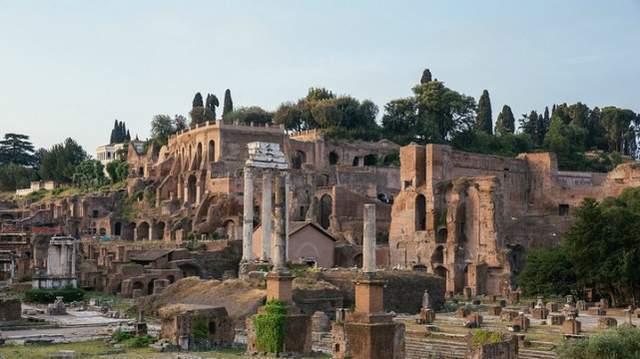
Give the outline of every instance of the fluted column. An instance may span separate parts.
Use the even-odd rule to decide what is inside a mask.
[[[261,217],[262,235],[262,259],[268,262],[271,258],[271,254],[272,216],[272,196],[273,176],[273,172],[267,169],[263,171],[263,181]]]
[[[243,205],[243,248],[242,261],[249,261],[253,260],[252,245],[253,223],[253,180],[251,168],[245,166],[244,171],[244,182]]]
[[[365,204],[363,216],[364,217],[363,240],[363,265],[362,269],[364,273],[371,273],[376,271],[376,252],[375,254],[376,246],[376,208],[375,204]]]

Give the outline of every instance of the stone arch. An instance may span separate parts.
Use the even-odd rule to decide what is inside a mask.
[[[377,164],[377,155],[373,154],[369,154],[365,156],[363,160],[363,165],[366,166],[376,166]]]
[[[435,264],[440,264],[444,263],[444,246],[440,245],[441,246],[437,246],[433,253],[431,257],[431,261],[432,265]]]
[[[442,243],[446,243],[447,241],[448,235],[448,231],[446,227],[443,227],[439,229],[436,234],[436,243],[440,244]]]
[[[196,202],[196,196],[197,190],[196,186],[197,180],[196,175],[192,174],[188,177],[187,182],[187,203],[192,204]]]
[[[306,163],[306,154],[305,152],[300,150],[296,150],[292,156],[291,159],[291,164],[293,169],[301,169],[302,165]]]
[[[149,222],[143,221],[137,225],[137,240],[147,240],[151,239],[149,237],[150,227],[148,223]]]
[[[330,151],[328,159],[329,159],[329,164],[332,165],[338,165],[339,163],[339,158],[338,154],[334,151]]]
[[[140,166],[139,168],[138,166],[138,175],[139,177],[143,177],[144,175],[144,167]]]
[[[208,150],[207,155],[209,163],[210,162],[215,162],[215,142],[214,140],[210,140],[208,143]]]
[[[363,255],[362,253],[358,253],[360,254],[356,254],[353,258],[353,261],[356,267],[361,268],[363,263]]]
[[[154,232],[154,238],[152,239],[159,240],[163,240],[164,238],[164,234],[166,226],[164,222],[159,222],[155,225]]]
[[[448,271],[444,266],[440,265],[441,266],[437,266],[434,270],[434,273],[435,275],[443,278],[446,280],[448,273]]]
[[[128,226],[129,230],[128,240],[133,240],[136,238],[137,232],[137,226],[135,222],[131,222]]]
[[[195,276],[200,277],[202,273],[201,269],[196,265],[191,263],[182,263],[184,264],[179,264],[178,267],[181,271],[182,273],[182,277],[187,278],[185,277]]]
[[[415,204],[415,231],[422,231],[426,230],[426,199],[424,195],[420,194],[416,197]]]
[[[147,293],[148,295],[152,295],[154,290],[155,285],[154,284],[154,279],[152,279],[148,282],[147,289]]]
[[[166,278],[169,282],[171,284],[175,282],[176,280],[175,276],[173,275],[169,275],[167,276],[166,277]]]
[[[122,236],[122,223],[120,222],[115,222],[114,225],[113,235],[116,236]]]
[[[355,167],[360,166],[360,157],[356,156],[355,156],[352,162],[352,166],[354,166]]]
[[[332,214],[332,210],[333,202],[332,197],[328,194],[324,194],[320,200],[320,213],[319,220],[320,224],[324,229],[328,229],[330,226],[330,218]]]
[[[144,283],[140,281],[137,281],[133,282],[131,287],[133,291],[134,290],[139,289],[141,290],[144,290]]]
[[[193,166],[197,167],[193,169],[196,169],[201,166],[204,161],[203,154],[203,148],[202,143],[199,142],[196,147],[196,152],[195,157],[196,155],[195,165]]]

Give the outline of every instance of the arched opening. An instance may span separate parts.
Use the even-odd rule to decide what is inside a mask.
[[[160,222],[156,224],[156,227],[154,233],[154,239],[157,240],[161,240],[164,238],[165,224],[164,222]]]
[[[166,278],[169,282],[171,284],[175,282],[175,276],[173,275],[168,275]]]
[[[154,290],[154,281],[153,279],[149,281],[147,289],[147,293],[148,295],[152,295]]]
[[[444,247],[442,246],[438,246],[433,253],[431,257],[431,263],[434,264],[440,264],[444,263]]]
[[[415,204],[415,231],[422,231],[426,230],[426,200],[424,195],[421,194],[416,197]]]
[[[137,281],[132,284],[132,290],[137,290],[135,289],[143,290],[144,288],[144,284],[142,282],[138,281]]]
[[[149,233],[150,227],[148,223],[146,222],[141,222],[137,227],[137,239],[140,240],[148,240],[149,238]]]
[[[332,165],[337,165],[339,161],[339,157],[338,154],[332,151],[332,152],[329,153],[329,164]]]
[[[320,221],[319,219],[320,224],[324,229],[328,229],[330,225],[330,218],[332,214],[332,199],[330,195],[326,194],[321,197],[320,204]]]
[[[187,190],[187,195],[188,193],[187,199],[187,203],[191,204],[195,203],[196,199],[196,180],[197,182],[196,176],[192,174],[188,177]]]
[[[357,254],[354,258],[354,263],[356,267],[361,268],[362,268],[363,260],[363,255],[361,254]]]
[[[352,165],[353,166],[355,167],[360,166],[360,157],[356,156],[353,160]]]
[[[200,277],[201,275],[201,270],[197,266],[192,264],[187,263],[179,266],[180,271],[181,270],[183,278],[194,276]]]
[[[296,150],[292,156],[291,160],[292,168],[295,169],[301,169],[302,165],[306,163],[306,153],[302,151],[298,150]]]
[[[202,145],[202,143],[198,143],[197,146],[196,151],[195,168],[193,169],[196,169],[201,166],[203,161],[202,154],[203,150]]]
[[[364,166],[373,166],[377,165],[377,155],[373,154],[369,154],[364,157]]]
[[[215,142],[212,140],[211,139],[208,143],[208,152],[207,154],[209,162],[214,162],[216,161],[215,156]]]
[[[421,264],[417,264],[413,266],[412,269],[414,271],[426,272],[427,271],[427,267],[425,265]]]
[[[143,177],[144,175],[144,169],[141,165],[141,167],[138,167],[138,176]]]
[[[434,273],[435,275],[446,279],[447,277],[447,272],[448,272],[446,268],[442,266],[439,266],[434,269]]]
[[[113,231],[114,236],[122,236],[122,223],[120,222],[116,222],[114,225],[114,233]]]
[[[383,193],[379,193],[377,196],[378,200],[379,200],[384,203],[389,204],[393,204],[393,197],[391,196],[389,196]]]
[[[441,228],[437,231],[436,236],[436,243],[445,243],[447,242],[448,232],[447,228]]]

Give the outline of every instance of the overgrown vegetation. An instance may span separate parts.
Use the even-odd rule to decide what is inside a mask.
[[[134,332],[128,331],[115,331],[112,335],[112,340],[118,343],[120,343],[126,348],[143,348],[147,347],[154,342],[155,338],[151,336],[147,335],[141,336],[136,336]]]
[[[589,337],[585,339],[575,340],[566,340],[562,345],[557,348],[558,359],[599,359],[604,358],[627,359],[633,359],[640,358],[640,329],[626,325],[622,325],[614,329],[607,330],[598,334]]]
[[[487,344],[492,344],[497,343],[503,341],[503,337],[502,333],[495,331],[490,331],[481,329],[474,332],[472,338],[472,347],[475,349]]]
[[[616,198],[607,198],[599,203],[592,199],[585,199],[580,207],[576,209],[576,221],[563,236],[560,246],[552,249],[541,249],[530,252],[525,267],[517,280],[526,296],[554,293],[558,294],[571,292],[578,294],[585,288],[592,288],[601,295],[611,300],[612,305],[616,306],[625,303],[637,303],[640,293],[640,237],[636,234],[640,233],[640,188],[627,188]]]
[[[79,301],[83,300],[85,296],[85,291],[79,288],[66,287],[62,289],[30,289],[25,292],[25,302],[40,303],[44,304],[49,303],[53,303],[57,297],[62,297],[64,302],[68,302]]]
[[[192,332],[194,338],[199,339],[204,339],[208,338],[208,321],[204,318],[200,318],[196,319],[193,325]]]
[[[273,300],[266,304],[262,313],[256,315],[253,320],[256,332],[256,344],[257,350],[261,352],[274,353],[282,352],[284,344],[284,339],[286,335],[286,324],[287,308],[285,303]]]

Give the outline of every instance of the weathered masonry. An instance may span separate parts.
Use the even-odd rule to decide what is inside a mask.
[[[501,294],[515,285],[515,275],[522,269],[525,251],[533,247],[554,245],[573,220],[572,211],[587,197],[598,199],[617,195],[625,188],[640,185],[640,166],[636,163],[624,163],[608,173],[572,172],[558,171],[556,156],[551,153],[526,153],[513,158],[468,153],[454,150],[449,146],[432,144],[421,146],[412,144],[401,148],[401,191],[393,205],[389,237],[391,265],[395,267],[424,270],[446,278],[448,292],[460,293],[468,286],[473,294]]]

